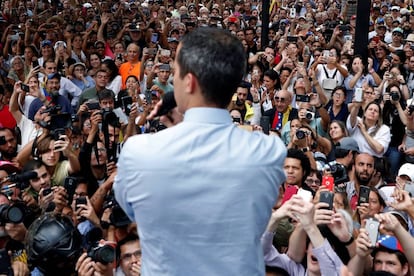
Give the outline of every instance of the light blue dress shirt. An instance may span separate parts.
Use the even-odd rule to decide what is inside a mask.
[[[233,123],[227,110],[212,108],[193,108],[185,112],[184,122],[155,134],[145,134],[132,137],[125,143],[118,162],[118,172],[114,186],[116,198],[131,219],[137,221],[142,250],[142,275],[250,275],[264,275],[264,261],[260,238],[266,227],[273,206],[276,201],[280,184],[284,181],[283,163],[286,156],[286,148],[278,137],[268,136],[258,132],[251,133],[236,127]]]

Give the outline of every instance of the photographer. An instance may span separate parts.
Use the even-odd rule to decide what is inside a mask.
[[[390,172],[393,179],[396,176],[401,163],[403,157],[403,153],[399,149],[399,147],[403,142],[405,130],[405,126],[407,122],[404,112],[406,107],[406,103],[402,96],[401,90],[398,82],[390,82],[388,86],[384,95],[383,118],[384,118],[383,123],[390,128],[391,139],[389,144],[388,149],[384,155],[387,159],[390,166]]]

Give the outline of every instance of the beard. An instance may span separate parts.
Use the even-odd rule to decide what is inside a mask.
[[[362,176],[359,174],[361,173],[355,172],[355,176],[359,183],[360,184],[366,186],[368,185],[372,177],[372,174],[368,175],[368,177]]]

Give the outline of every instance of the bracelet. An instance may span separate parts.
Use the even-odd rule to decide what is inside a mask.
[[[354,242],[354,238],[351,234],[351,239],[350,237],[349,241],[343,243],[343,245],[348,246]]]
[[[319,109],[323,107],[323,104],[318,105],[320,106],[315,106],[316,109]]]

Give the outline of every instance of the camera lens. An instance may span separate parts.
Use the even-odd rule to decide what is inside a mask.
[[[391,93],[391,99],[394,101],[398,101],[400,97],[399,98],[399,94],[394,92],[395,93]]]
[[[298,130],[297,129],[296,134],[297,139],[301,140],[302,139],[306,137],[304,136],[306,136],[304,131],[302,130]]]
[[[305,117],[307,118],[305,119],[312,120],[313,118],[313,114],[311,112],[307,112]]]

